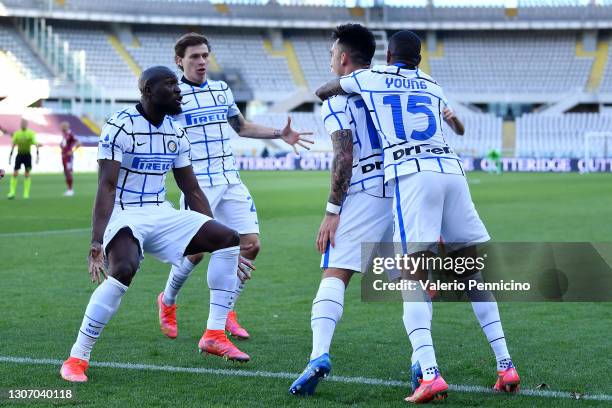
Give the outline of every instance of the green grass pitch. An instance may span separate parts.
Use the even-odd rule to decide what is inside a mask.
[[[311,347],[310,308],[320,278],[319,261],[314,242],[328,192],[329,175],[322,172],[243,172],[243,178],[256,202],[260,221],[262,247],[253,281],[249,282],[237,306],[241,323],[251,332],[252,340],[237,343],[253,360],[245,365],[233,364],[212,356],[204,357],[195,352],[209,309],[204,265],[198,268],[184,287],[178,302],[179,337],[172,342],[159,332],[155,297],[163,288],[170,268],[148,256],[114,317],[94,349],[92,361],[298,374],[304,368]],[[5,200],[9,180],[0,181],[0,310],[0,357],[10,356],[60,360],[67,357],[93,287],[88,278],[86,264],[93,197],[96,186],[95,174],[78,174],[75,179],[76,197],[61,197],[64,187],[62,175],[34,175],[31,200]],[[314,398],[298,399],[286,394],[292,379],[235,376],[91,367],[87,384],[71,385],[59,379],[59,366],[0,362],[0,388],[71,388],[77,398],[52,404],[93,407],[130,406],[275,406],[403,406],[408,387],[323,381]],[[612,177],[605,174],[506,174],[499,176],[476,173],[469,176],[473,199],[493,239],[500,241],[612,241]],[[533,389],[539,384],[547,384],[549,390],[611,395],[610,370],[612,303],[505,303],[500,306],[506,337],[525,389]],[[343,320],[339,323],[331,350],[334,375],[408,381],[411,347],[403,328],[400,303],[361,303],[358,284],[355,280],[348,289]],[[494,358],[468,304],[434,304],[433,336],[442,372],[449,383],[490,387],[495,379]],[[551,398],[451,392],[448,399],[435,406],[523,407],[528,406],[601,406],[605,402]],[[171,179],[169,198],[176,202],[179,194]],[[64,233],[26,234],[22,233],[69,229]],[[21,402],[19,406],[48,405],[52,402]],[[4,398],[0,405],[12,404]]]

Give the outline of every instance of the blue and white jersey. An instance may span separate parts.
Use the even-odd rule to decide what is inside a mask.
[[[192,164],[197,178],[201,186],[210,186],[226,184],[236,184],[241,182],[230,144],[230,135],[233,131],[227,122],[227,118],[240,114],[231,91],[226,83],[222,81],[207,80],[204,84],[199,85],[192,82],[183,77],[179,82],[183,101],[182,112],[174,117],[187,132],[187,136],[192,146]]]
[[[170,117],[166,116],[158,128],[141,115],[143,111],[139,104],[115,113],[106,123],[102,130],[98,148],[98,159],[114,160],[120,162],[121,166],[116,189],[115,205],[123,209],[127,207],[153,205],[159,205],[164,202],[166,190],[165,185],[166,174],[173,168],[179,168],[191,165],[190,152],[190,145],[185,135],[185,131]]]
[[[399,176],[424,171],[463,175],[462,162],[445,140],[442,124],[444,107],[448,104],[442,88],[428,75],[418,70],[411,70],[398,67],[381,65],[370,69],[358,70],[340,79],[341,86],[346,92],[360,94],[367,106],[381,138],[384,157],[385,179],[389,181]]]
[[[353,138],[353,162],[352,175],[348,192],[350,194],[360,191],[367,191],[368,194],[379,197],[388,197],[393,195],[386,190],[384,180],[383,160],[380,140],[373,122],[369,114],[366,104],[358,93],[349,96],[341,95],[330,98],[323,103],[321,113],[325,127],[329,135],[341,129],[351,130]]]

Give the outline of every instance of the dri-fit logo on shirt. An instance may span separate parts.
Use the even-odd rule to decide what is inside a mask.
[[[192,125],[214,123],[227,121],[227,109],[209,109],[203,108],[206,110],[201,110],[185,114],[186,125],[188,126]]]
[[[144,157],[134,157],[132,164],[132,169],[143,170],[166,171],[170,169],[175,158]]]

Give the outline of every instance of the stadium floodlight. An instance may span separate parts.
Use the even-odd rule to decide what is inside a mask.
[[[589,173],[589,163],[590,158],[607,158],[612,156],[610,151],[612,144],[612,132],[603,132],[589,131],[584,133],[584,151],[583,155],[584,165],[583,173]]]

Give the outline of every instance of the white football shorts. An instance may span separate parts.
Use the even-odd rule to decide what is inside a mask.
[[[393,223],[392,210],[393,198],[382,198],[371,195],[366,190],[347,195],[341,207],[340,220],[335,239],[335,244],[333,248],[329,242],[321,261],[321,268],[341,268],[362,273],[362,243],[375,243],[392,240],[392,227]],[[369,258],[373,254],[363,254],[365,256]],[[368,245],[373,249],[373,245]]]
[[[490,237],[473,204],[466,179],[463,175],[447,174],[429,171],[424,171],[398,177],[394,182],[394,202],[393,206],[394,222],[394,241],[401,244],[403,254],[410,254],[429,249],[436,253],[438,244],[441,238],[450,252],[470,245],[489,241]]]
[[[259,227],[257,214],[254,202],[247,187],[242,183],[236,184],[228,184],[212,186],[201,186],[209,202],[215,220],[233,229],[242,235],[247,234],[259,234]],[[183,194],[181,194],[180,205],[180,209],[187,209]]]
[[[180,266],[183,260],[185,250],[194,236],[205,223],[212,218],[191,210],[181,211],[174,209],[170,203],[166,202],[160,206],[148,205],[141,207],[127,207],[123,210],[119,207],[115,207],[104,235],[103,242],[104,254],[108,244],[120,230],[126,227],[130,228],[134,237],[138,240],[140,247],[140,260],[144,259],[145,252],[153,256],[162,262]]]

